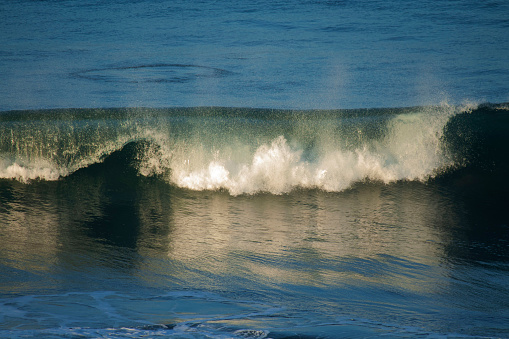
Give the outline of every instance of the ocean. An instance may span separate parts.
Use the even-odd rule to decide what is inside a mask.
[[[0,0],[0,338],[380,338],[509,338],[509,198],[509,3],[502,1],[320,1],[159,1],[155,0],[63,1]]]

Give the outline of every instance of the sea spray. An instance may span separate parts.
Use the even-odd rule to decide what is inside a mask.
[[[3,113],[1,121],[0,176],[25,182],[33,180],[55,180],[102,161],[112,153],[123,149],[126,144],[135,143],[135,152],[127,155],[140,176],[156,176],[173,185],[194,190],[225,190],[233,195],[263,192],[282,194],[297,188],[316,188],[328,191],[342,191],[357,182],[369,180],[387,183],[400,180],[426,180],[454,164],[451,152],[443,138],[445,126],[453,115],[471,110],[474,106],[459,107],[444,104],[437,106],[397,109],[317,111],[298,111],[213,108],[176,109],[59,110],[33,113],[33,119],[19,118],[27,116],[13,112]]]
[[[323,118],[317,117],[316,113],[307,115],[297,114],[289,116],[284,130],[265,128],[253,138],[253,131],[260,127],[255,122],[217,116],[215,124],[210,124],[198,133],[187,135],[184,139],[170,141],[171,136],[162,134],[153,140],[153,145],[157,145],[144,154],[144,160],[140,165],[140,173],[144,175],[150,174],[163,175],[166,181],[177,186],[194,190],[226,190],[233,195],[266,192],[277,194],[286,193],[296,188],[316,188],[328,191],[341,191],[360,181],[371,180],[387,183],[399,180],[426,180],[453,165],[447,146],[443,144],[443,130],[449,119],[457,113],[472,109],[463,107],[459,108],[444,104],[437,107],[416,108],[410,111],[380,114],[371,117],[336,115],[332,117],[324,111]],[[221,134],[223,123],[228,126],[227,132]],[[243,131],[249,131],[249,137],[243,137]]]
[[[33,180],[55,180],[73,173],[80,169],[102,161],[113,152],[122,149],[127,143],[143,139],[147,131],[146,124],[150,121],[146,119],[137,119],[134,115],[132,110],[123,110],[115,109],[105,110],[101,109],[89,110],[70,109],[66,110],[19,111],[5,112],[0,115],[0,178],[14,179],[24,182],[29,182]],[[135,114],[143,114],[144,110],[138,110]]]

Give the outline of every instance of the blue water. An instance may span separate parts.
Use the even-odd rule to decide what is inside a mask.
[[[508,102],[509,4],[505,1],[325,1],[0,1],[0,110],[12,109],[70,107],[121,107],[224,106],[280,108],[343,108],[396,107],[469,101]]]
[[[509,3],[504,1],[250,1],[0,1],[0,338],[116,338],[161,337],[190,338],[509,338],[509,179]]]

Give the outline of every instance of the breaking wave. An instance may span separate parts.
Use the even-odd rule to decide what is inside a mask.
[[[224,190],[233,195],[267,192],[281,194],[300,188],[318,189],[335,192],[344,190],[359,182],[374,181],[389,183],[402,180],[425,181],[451,170],[465,166],[476,159],[472,152],[487,132],[478,127],[489,124],[499,126],[507,121],[507,110],[504,105],[480,105],[452,106],[445,104],[438,106],[393,109],[296,111],[256,109],[212,108],[136,109],[87,109],[1,112],[0,117],[0,178],[28,183],[35,180],[58,180],[97,163],[101,163],[115,152],[120,152],[125,165],[136,169],[137,176],[153,176],[178,187],[194,190]]]

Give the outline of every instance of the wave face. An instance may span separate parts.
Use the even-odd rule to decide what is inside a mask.
[[[0,178],[29,183],[34,180],[58,180],[97,163],[114,167],[121,172],[125,166],[136,170],[137,175],[149,177],[154,176],[172,185],[193,190],[225,190],[234,195],[266,192],[281,194],[298,188],[342,191],[359,182],[374,181],[389,183],[402,180],[423,181],[465,167],[493,163],[493,156],[501,157],[490,143],[501,144],[492,138],[503,135],[502,129],[508,126],[507,104],[452,106],[444,104],[439,106],[390,109],[294,111],[284,110],[220,108],[122,109],[74,109],[0,112]],[[493,154],[487,154],[484,150],[488,145]]]

